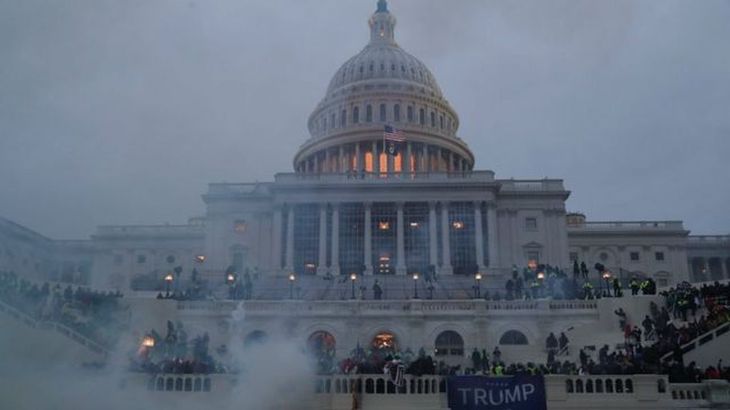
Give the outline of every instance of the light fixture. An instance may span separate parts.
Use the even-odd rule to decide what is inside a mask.
[[[379,229],[382,230],[386,230],[390,229],[390,225],[388,221],[380,221],[378,224]]]
[[[231,284],[236,281],[235,275],[233,273],[229,273],[226,278],[228,283]]]
[[[543,280],[545,277],[545,276],[544,272],[539,272],[537,275],[537,279],[539,280]]]
[[[417,228],[419,227],[419,223],[417,222],[410,222],[409,225],[411,228]]]
[[[288,279],[292,282],[296,280],[296,278],[295,273],[294,275],[293,273],[289,275]]]
[[[165,281],[169,283],[173,281],[174,279],[172,273],[167,273],[165,277],[164,278]]]
[[[206,256],[204,255],[198,255],[196,256],[195,257],[195,261],[199,263],[201,263],[205,262],[206,258]]]
[[[476,273],[475,278],[475,280],[480,281],[482,278],[482,274],[480,273]]]
[[[412,278],[415,281],[419,279],[419,274],[417,273],[413,273]]]
[[[155,340],[152,336],[146,335],[142,340],[142,341],[141,345],[144,347],[151,348],[155,346]]]
[[[464,228],[464,223],[461,221],[454,221],[452,224],[453,228],[459,230]]]
[[[350,278],[351,281],[356,281],[357,279],[357,274],[355,273],[351,273]]]

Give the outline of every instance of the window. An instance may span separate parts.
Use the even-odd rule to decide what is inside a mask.
[[[531,217],[525,218],[525,222],[526,230],[531,231],[535,231],[538,229],[537,226],[537,218]]]
[[[435,355],[438,356],[464,356],[464,344],[463,339],[457,332],[449,330],[443,332],[438,335],[435,341]]]
[[[380,111],[379,115],[379,119],[381,122],[385,122],[386,120],[386,105],[384,104],[380,104],[380,106],[379,111]]]
[[[247,224],[245,220],[240,219],[234,221],[233,228],[234,232],[238,234],[242,234],[246,232],[247,226]]]
[[[400,104],[395,104],[394,107],[394,121],[399,122],[400,122]]]
[[[419,112],[419,121],[420,125],[425,125],[425,111],[424,109],[420,109]]]
[[[444,129],[444,118],[442,114],[440,117],[440,128],[443,129]]]
[[[341,127],[345,127],[346,125],[346,114],[347,116],[346,110],[342,110],[341,113],[340,121],[340,125]]]
[[[475,238],[474,204],[471,202],[452,202],[449,207],[449,240],[451,259],[454,274],[472,275],[476,273],[478,265],[476,255],[476,250],[474,246]]]
[[[526,336],[523,333],[516,330],[510,330],[503,334],[500,339],[499,342],[500,345],[527,345],[528,343]]]
[[[353,122],[354,124],[358,124],[359,122],[359,107],[354,107],[353,110]]]
[[[431,112],[431,116],[430,114],[431,120],[431,127],[436,127],[436,116],[434,112]]]
[[[526,254],[528,262],[529,261],[533,261],[536,263],[538,263],[540,258],[540,254],[539,251],[528,251]]]
[[[168,255],[166,258],[166,262],[169,264],[173,264],[174,263],[176,259],[174,255]]]
[[[412,123],[414,120],[414,113],[413,108],[412,106],[408,106],[407,109],[407,121]]]
[[[602,252],[599,256],[600,260],[605,262],[606,261],[608,260],[608,254],[606,252]]]
[[[367,105],[366,108],[366,122],[372,122],[373,118],[373,114],[372,107],[371,105]]]
[[[655,260],[658,261],[664,261],[665,259],[664,253],[662,252],[655,252]]]
[[[147,257],[146,259],[146,255],[137,255],[137,262],[138,264],[142,264],[146,263]]]
[[[578,253],[576,252],[570,252],[569,254],[569,258],[571,262],[573,261],[577,261],[578,259]]]
[[[633,261],[638,261],[640,260],[639,253],[640,252],[630,252],[630,260]]]

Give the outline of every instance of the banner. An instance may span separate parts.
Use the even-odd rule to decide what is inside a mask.
[[[542,376],[489,377],[482,376],[457,376],[448,378],[448,405],[451,410],[547,410],[544,380]]]

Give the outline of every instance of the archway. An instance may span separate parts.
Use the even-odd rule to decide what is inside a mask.
[[[398,343],[396,338],[394,334],[390,332],[385,331],[379,333],[375,335],[371,342],[371,346],[374,350],[386,352],[396,352],[398,349]]]
[[[256,330],[248,334],[244,339],[244,347],[250,347],[263,344],[268,340],[268,335],[264,332],[260,330]]]
[[[528,343],[527,337],[521,332],[516,330],[509,330],[502,335],[499,341],[499,345],[527,345]]]
[[[448,330],[440,333],[435,340],[435,356],[464,356],[464,342],[462,337],[456,332],[451,330]]]
[[[331,333],[324,331],[316,331],[310,335],[307,341],[307,349],[312,359],[315,363],[318,373],[323,374],[327,374],[334,370],[335,366],[335,355],[336,341],[334,337]]]

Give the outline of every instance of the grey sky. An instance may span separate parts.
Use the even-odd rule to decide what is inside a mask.
[[[369,36],[366,21],[375,8],[375,0],[200,1],[160,0],[78,0],[72,1],[0,0],[0,214],[55,238],[87,237],[98,224],[180,223],[205,211],[200,197],[209,182],[270,181],[275,172],[289,172],[294,151],[306,138],[306,121],[338,66],[364,46]],[[493,169],[500,178],[563,178],[573,193],[567,208],[585,212],[591,220],[626,219],[683,219],[694,233],[730,233],[730,23],[730,2],[725,0],[581,1],[390,0],[398,20],[397,41],[431,68],[445,93],[461,117],[460,134],[476,154],[478,169]]]

